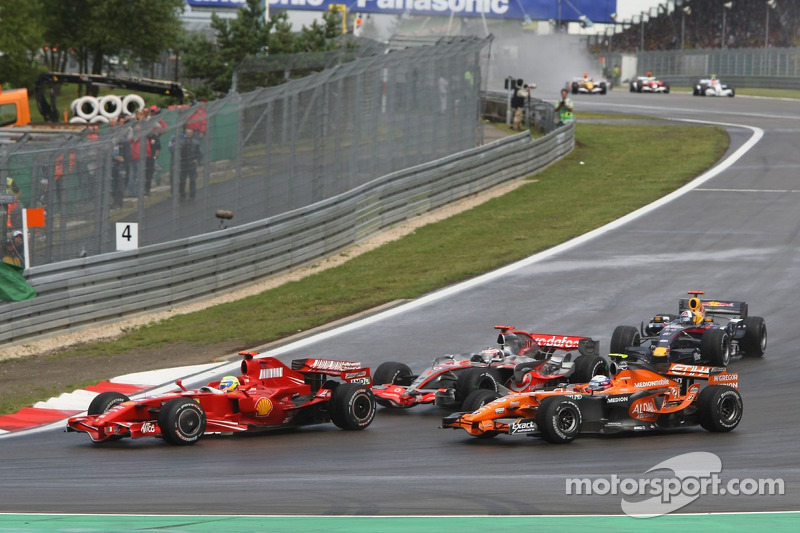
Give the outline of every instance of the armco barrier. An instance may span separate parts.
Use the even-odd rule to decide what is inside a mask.
[[[18,342],[44,335],[117,320],[130,314],[167,309],[184,302],[225,292],[333,253],[397,223],[502,183],[535,173],[566,155],[574,147],[574,125],[569,125],[536,140],[523,133],[429,163],[384,176],[348,192],[319,203],[263,220],[198,236],[140,248],[44,265],[27,270],[25,275],[40,295],[30,300],[0,304],[0,341]]]

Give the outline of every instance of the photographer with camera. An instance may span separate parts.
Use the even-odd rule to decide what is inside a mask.
[[[568,90],[564,87],[561,91],[561,100],[555,105],[555,111],[559,113],[559,121],[558,125],[561,126],[575,121],[574,111],[574,103],[568,96]]]
[[[524,115],[524,111],[530,97],[530,90],[527,84],[523,84],[521,78],[517,83],[511,99],[511,105],[513,112],[513,129],[516,131],[522,131],[522,126]]]

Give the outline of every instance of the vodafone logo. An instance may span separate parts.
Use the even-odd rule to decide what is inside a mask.
[[[577,348],[582,337],[559,336],[555,335],[544,336],[540,335],[534,335],[533,338],[540,346],[547,347],[566,348],[568,349],[573,348]]]

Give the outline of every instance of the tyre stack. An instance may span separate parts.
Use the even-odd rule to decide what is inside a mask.
[[[129,94],[123,97],[111,94],[102,97],[86,96],[73,100],[70,106],[72,117],[69,123],[86,124],[107,124],[122,117],[132,116],[138,111],[144,109],[145,103],[142,97],[136,94]]]

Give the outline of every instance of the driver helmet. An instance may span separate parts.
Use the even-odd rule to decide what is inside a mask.
[[[684,324],[689,324],[694,322],[694,314],[692,311],[687,309],[682,312],[680,321]]]
[[[602,375],[596,375],[590,380],[589,384],[589,388],[595,391],[609,389],[612,385],[611,380],[608,376]]]
[[[226,376],[221,379],[219,386],[219,389],[225,392],[232,392],[237,390],[240,384],[238,378],[234,376]]]
[[[499,360],[503,359],[505,355],[503,351],[499,349],[495,348],[487,348],[482,351],[485,360]]]

